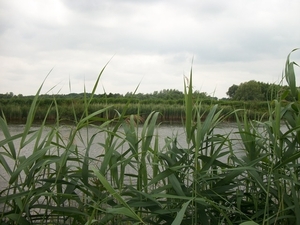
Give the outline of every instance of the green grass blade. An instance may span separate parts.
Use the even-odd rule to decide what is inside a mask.
[[[107,213],[117,214],[120,215],[124,215],[132,218],[136,220],[140,220],[139,216],[137,214],[133,213],[133,211],[128,208],[124,207],[119,207],[121,208],[109,208],[107,209]]]
[[[176,217],[172,223],[172,225],[179,225],[181,224],[183,219],[185,215],[186,210],[188,206],[192,200],[188,200],[190,201],[184,203],[182,206],[182,207],[178,213],[177,213]]]
[[[0,152],[0,165],[1,163],[6,172],[10,175],[12,174],[12,171],[10,167],[5,159]]]
[[[175,174],[171,174],[169,177],[169,180],[173,187],[176,193],[180,196],[186,196],[181,186],[181,184],[177,177],[176,178]]]
[[[140,222],[143,223],[142,219],[138,216],[135,212],[126,202],[119,193],[117,193],[115,189],[114,189],[100,172],[94,169],[93,170],[94,174],[95,174],[106,190],[119,202],[126,208],[124,209],[117,212],[120,213],[127,213],[124,215],[130,216],[130,217],[135,219]],[[126,212],[125,210],[126,209]]]
[[[0,129],[1,129],[3,133],[5,138],[4,140],[0,142],[0,146],[2,146],[6,143],[5,142],[8,144],[10,151],[10,153],[13,159],[16,159],[16,152],[14,144],[12,141],[7,141],[11,139],[11,136],[6,122],[1,116],[0,118]]]
[[[149,186],[153,184],[159,183],[159,181],[163,180],[173,174],[174,172],[168,169],[167,170],[160,172],[157,176],[153,177],[153,178],[148,184]]]
[[[290,62],[290,57],[291,53],[299,49],[295,49],[291,51],[287,57],[285,68],[285,77],[291,91],[293,97],[297,100],[298,98],[298,90],[296,84],[296,79],[295,75],[294,68],[295,63],[294,62]]]
[[[37,106],[40,93],[46,79],[52,71],[52,69],[51,69],[42,83],[42,84],[39,88],[34,98],[30,107],[30,109],[28,113],[26,122],[25,127],[24,129],[22,138],[20,144],[20,148],[23,148],[25,144],[24,143],[27,137],[29,131],[31,127],[35,117],[35,114]]]
[[[16,222],[15,224],[30,225],[30,222],[25,218],[20,216],[20,214],[8,214],[6,217]]]
[[[16,180],[21,172],[29,167],[31,167],[33,163],[45,155],[45,154],[50,148],[50,146],[45,147],[45,148],[35,152],[35,153],[29,156],[25,161],[20,164],[17,168],[11,175],[9,182],[9,184],[11,184],[16,181]]]
[[[56,214],[61,215],[68,214],[73,216],[75,215],[79,215],[86,216],[86,214],[85,213],[80,211],[78,208],[69,206],[63,206],[65,207],[58,206],[46,205],[40,204],[36,204],[31,206],[32,209],[44,209],[51,210],[52,212],[52,214]]]
[[[103,109],[98,110],[86,116],[79,121],[77,125],[77,130],[79,130],[83,127],[86,126],[88,121],[100,114],[106,111],[110,108],[112,108],[112,106],[109,106]]]
[[[193,97],[192,78],[192,67],[190,71],[190,76],[188,81],[185,80],[184,82],[184,86],[185,104],[185,126],[187,139],[187,143],[190,143],[191,139],[192,141],[193,130],[192,132],[193,114]]]
[[[99,74],[97,78],[92,91],[91,96],[87,105],[90,105],[91,102],[98,86],[99,80],[100,82],[100,77],[101,77],[105,69],[111,60],[111,58],[102,69]]]
[[[259,224],[253,221],[247,221],[245,222],[239,224],[241,225],[259,225]]]

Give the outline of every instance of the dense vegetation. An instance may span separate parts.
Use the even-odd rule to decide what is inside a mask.
[[[116,110],[121,112],[128,102],[131,104],[127,110],[128,115],[137,113],[145,119],[150,115],[152,111],[156,111],[160,112],[158,120],[168,123],[181,122],[184,115],[184,93],[174,89],[165,89],[161,91],[156,91],[151,94],[134,93],[129,92],[124,95],[111,93],[107,94],[94,94],[88,109],[90,113],[111,105],[114,108],[108,109],[105,113],[110,120],[116,116]],[[212,97],[203,92],[193,91],[193,99],[202,103],[201,112],[206,113],[213,104],[218,104],[223,116],[237,109],[242,108],[249,111],[248,115],[251,119],[260,118],[265,115],[268,108],[268,102],[271,96],[277,95],[282,88],[282,86],[271,85],[253,81],[236,85],[231,86],[227,93],[231,99],[223,99],[219,100],[215,97]],[[76,116],[80,117],[84,110],[84,98],[91,98],[91,93],[72,93],[64,95],[40,95],[35,115],[35,121],[40,122],[44,117],[49,105],[55,100],[59,113],[57,114],[54,104],[51,109],[47,118],[48,123],[55,121],[59,114],[60,120],[64,120],[67,123],[73,122],[75,112]],[[0,94],[0,110],[3,114],[9,123],[25,123],[30,106],[35,96],[29,96],[15,95],[12,93],[5,94]],[[235,120],[234,115],[226,118],[229,120]],[[104,113],[98,116],[103,119]],[[263,86],[264,93],[260,93]],[[260,85],[247,85],[254,83]],[[235,86],[238,90],[233,90]],[[250,96],[251,95],[255,96],[255,98]]]
[[[168,89],[152,93],[154,94],[128,93],[125,95],[108,93],[110,94],[94,94],[88,110],[92,112],[96,111],[109,105],[113,105],[113,109],[107,111],[106,114],[110,119],[115,117],[115,110],[120,111],[130,101],[130,106],[127,110],[127,114],[139,114],[146,118],[153,110],[161,112],[160,119],[166,121],[179,121],[184,110],[184,94],[177,90]],[[71,93],[73,94],[61,95],[40,95],[37,110],[35,117],[36,121],[39,121],[43,119],[47,109],[54,99],[58,107],[60,118],[70,122],[74,119],[73,110],[78,117],[84,112],[84,98],[90,98],[91,94],[89,93],[83,93],[79,94]],[[27,114],[34,97],[35,96],[14,96],[13,93],[0,95],[0,109],[4,114],[8,122],[26,121]],[[215,100],[204,93],[194,92],[194,97],[201,98],[208,102]],[[53,106],[48,115],[48,120],[55,121],[57,115]],[[103,114],[98,117],[104,117]]]
[[[284,92],[287,91],[288,87],[286,86],[281,85],[277,84],[272,84],[251,80],[247,82],[244,82],[238,85],[234,84],[230,87],[229,88],[226,94],[230,97],[229,98],[234,100],[249,101],[253,100],[260,101],[269,101],[275,98]],[[292,100],[292,96],[288,95],[285,99]]]
[[[1,224],[155,224],[201,224],[274,225],[300,224],[300,185],[299,181],[300,165],[300,93],[296,86],[294,70],[295,63],[290,61],[290,54],[287,59],[284,75],[289,87],[278,99],[274,99],[268,106],[268,117],[266,121],[248,119],[247,112],[243,109],[223,114],[218,105],[211,105],[206,114],[202,113],[202,103],[193,97],[192,72],[189,81],[184,84],[184,119],[183,126],[185,130],[186,143],[178,143],[176,136],[167,137],[163,146],[159,145],[158,112],[154,111],[140,125],[139,114],[127,116],[130,104],[126,103],[113,119],[98,116],[108,111],[111,106],[104,107],[90,113],[89,108],[94,99],[94,95],[101,73],[98,78],[92,93],[83,97],[83,113],[78,117],[74,111],[74,125],[67,126],[70,134],[65,138],[61,132],[62,127],[59,115],[55,119],[55,125],[47,126],[46,121],[52,109],[59,114],[59,108],[56,97],[50,102],[39,127],[32,126],[40,98],[40,89],[32,101],[24,129],[20,134],[12,135],[4,117],[0,119],[0,127],[5,137],[0,143],[0,163],[3,180],[7,173],[6,187],[0,192]],[[217,134],[214,129],[221,125],[231,113],[236,115],[237,129],[234,138],[229,134]],[[23,151],[29,144],[33,146],[29,154],[25,155]],[[91,155],[91,149],[96,147],[98,153],[96,157]],[[237,111],[243,111],[244,117],[240,120]],[[286,102],[287,95],[292,96],[292,101]],[[91,134],[87,131],[92,128],[97,130]],[[99,138],[100,134],[105,136],[103,142]],[[102,123],[98,124],[99,118],[103,118]],[[83,139],[83,132],[88,136]]]

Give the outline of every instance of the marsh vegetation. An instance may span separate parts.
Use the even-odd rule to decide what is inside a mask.
[[[31,104],[23,131],[12,136],[4,116],[0,118],[0,127],[5,137],[0,143],[0,169],[5,173],[6,185],[0,193],[1,224],[170,224],[174,225],[178,224],[264,224],[300,224],[300,185],[299,180],[300,164],[300,93],[295,83],[294,62],[290,62],[290,54],[287,59],[284,76],[290,88],[268,103],[267,118],[251,120],[243,108],[224,113],[219,106],[213,104],[203,112],[201,100],[193,97],[192,70],[189,78],[184,84],[184,111],[182,123],[185,133],[185,145],[179,145],[176,135],[165,138],[163,145],[159,144],[159,111],[153,111],[145,118],[130,113],[130,100],[119,111],[112,105],[89,111],[101,74],[102,70],[90,95],[84,95],[82,114],[75,113],[76,106],[71,104],[73,123],[67,136],[61,133],[61,114],[55,97],[49,104],[39,127],[32,126],[40,99],[41,86]],[[230,134],[218,134],[214,129],[233,115],[238,123],[234,140]],[[53,109],[56,115],[54,124],[47,125],[47,119]],[[33,146],[30,155],[24,155],[23,151],[29,144]],[[99,155],[91,155],[91,148],[99,149]],[[104,139],[99,141],[98,134],[104,135]],[[286,96],[293,98],[286,102]],[[86,132],[93,127],[93,133]]]

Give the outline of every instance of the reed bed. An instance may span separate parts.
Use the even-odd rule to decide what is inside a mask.
[[[131,114],[129,101],[121,110],[111,106],[89,110],[103,69],[97,79],[91,95],[85,97],[81,115],[76,112],[76,105],[71,105],[74,125],[67,126],[68,136],[62,134],[61,113],[54,97],[44,114],[42,124],[38,127],[33,126],[33,122],[39,102],[40,87],[31,105],[23,132],[12,135],[4,116],[0,118],[0,127],[5,137],[0,143],[0,163],[2,178],[6,183],[0,194],[0,224],[120,224],[237,224],[244,225],[265,224],[300,224],[300,184],[299,180],[300,113],[299,92],[295,84],[294,62],[290,62],[290,54],[287,58],[284,76],[289,86],[289,91],[270,102],[267,120],[251,120],[243,109],[224,113],[217,104],[204,111],[201,102],[193,98],[192,70],[189,78],[184,83],[185,103],[182,118],[186,139],[185,145],[178,144],[176,136],[167,137],[163,146],[159,144],[159,123],[161,112],[152,110],[146,118],[141,114]],[[238,129],[235,140],[230,134],[219,135],[214,130],[231,116],[236,116]],[[46,122],[53,109],[56,114],[55,124],[46,126]],[[295,100],[287,104],[284,97],[291,93]],[[33,146],[29,154],[24,154],[24,150],[28,145]],[[97,152],[96,157],[91,154],[92,149]],[[100,133],[105,139],[99,139]],[[239,117],[241,111],[245,116]],[[88,131],[93,128],[93,133]]]
[[[165,124],[182,123],[183,116],[185,115],[184,98],[183,92],[182,95],[178,96],[178,100],[156,99],[143,99],[140,95],[140,99],[136,99],[117,95],[113,97],[109,97],[96,95],[89,105],[88,109],[90,113],[94,112],[109,105],[114,107],[109,109],[105,113],[109,115],[108,119],[113,119],[115,115],[116,110],[120,112],[126,107],[126,103],[130,100],[130,105],[127,109],[127,114],[135,114],[139,113],[144,119],[147,117],[154,111],[160,112],[159,121]],[[52,104],[54,97],[57,105],[58,113],[56,111],[56,107],[53,105],[47,117],[47,124],[54,123],[56,119],[66,123],[74,122],[74,111],[79,119],[84,111],[84,103],[83,94],[78,94],[79,96],[72,97],[68,95],[57,95],[53,96],[49,95],[43,95],[39,96],[39,104],[37,105],[34,119],[35,123],[41,123],[43,120],[50,104]],[[222,115],[226,115],[235,110],[242,108],[248,111],[248,117],[252,119],[258,118],[264,115],[268,109],[268,104],[264,101],[242,101],[224,100],[208,99],[202,96],[201,99],[201,113],[208,113],[212,105],[218,104],[218,106],[222,111]],[[29,109],[34,96],[15,96],[8,98],[7,96],[3,97],[0,96],[0,110],[5,116],[7,123],[24,124],[28,115]],[[231,114],[231,116],[227,116],[227,120],[236,121],[235,114]],[[199,98],[196,91],[193,92],[194,98]],[[98,115],[96,116],[102,118],[104,113]],[[240,116],[244,113],[240,112]],[[61,118],[56,118],[58,116]]]

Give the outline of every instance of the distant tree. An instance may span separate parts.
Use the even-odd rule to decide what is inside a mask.
[[[277,98],[281,90],[285,89],[284,87],[280,85],[266,83],[260,82],[259,83],[261,86],[261,91],[263,95],[265,100],[271,100]]]
[[[194,96],[201,99],[210,99],[211,97],[205,92],[200,92],[197,90],[195,91],[194,92]]]
[[[131,92],[127,92],[125,95],[125,97],[132,97],[134,94]]]
[[[245,82],[240,84],[237,89],[234,95],[234,99],[237,100],[241,100],[245,101],[252,100],[264,100],[264,97],[261,90],[261,86],[258,81],[250,80],[252,81]]]
[[[230,87],[229,88],[227,92],[226,93],[228,97],[229,95],[229,98],[234,98],[234,96],[239,86],[235,84],[234,84]]]
[[[286,88],[285,87],[280,85],[272,84],[250,80],[250,81],[242,83],[239,85],[234,84],[230,87],[226,93],[229,98],[236,100],[261,100],[265,101],[274,99],[278,97]]]

